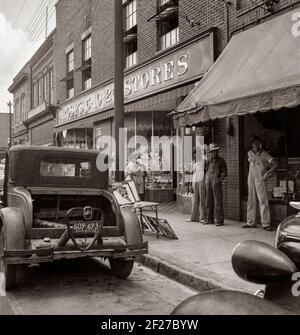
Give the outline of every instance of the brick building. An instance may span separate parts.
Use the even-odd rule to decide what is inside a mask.
[[[128,130],[128,137],[135,135],[143,135],[150,141],[150,136],[175,135],[172,120],[168,115],[203,76],[213,63],[217,55],[217,40],[224,40],[224,8],[216,3],[211,7],[207,0],[200,17],[195,15],[195,8],[199,7],[199,1],[139,1],[123,1],[124,10],[125,86],[125,126]],[[57,71],[57,88],[59,104],[56,131],[59,144],[72,147],[100,148],[102,135],[113,135],[113,117],[114,113],[113,94],[113,60],[114,56],[113,27],[114,14],[113,1],[98,2],[93,0],[85,1],[76,1],[62,0],[57,3],[57,27],[55,57],[55,64]],[[173,200],[175,196],[174,187],[177,181],[173,171],[169,173],[149,173],[146,180],[146,198],[161,201]],[[201,26],[192,22],[201,21]]]
[[[14,79],[9,91],[14,94],[14,125],[13,140],[14,144],[54,145],[54,131],[56,108],[55,109],[56,101],[54,85],[54,64],[53,60],[54,46],[53,41],[55,34],[55,29],[47,38],[36,52]]]
[[[151,135],[198,134],[205,135],[205,143],[215,141],[221,146],[220,154],[228,163],[228,177],[224,185],[224,206],[226,218],[237,219],[245,218],[245,201],[247,194],[245,178],[247,173],[244,161],[249,136],[257,129],[256,120],[250,122],[251,116],[224,118],[204,123],[195,123],[182,127],[174,127],[168,114],[173,111],[190,92],[209,69],[228,44],[228,37],[262,24],[274,18],[299,7],[299,1],[293,0],[267,1],[263,6],[261,1],[243,0],[228,1],[214,0],[135,0],[127,0],[123,2],[124,9],[125,119],[128,135],[142,135],[149,139]],[[59,105],[55,130],[58,145],[81,148],[100,148],[102,135],[114,135],[113,118],[114,114],[113,93],[113,62],[114,54],[113,31],[113,1],[75,0],[60,0],[57,4],[57,33],[55,39],[55,57],[57,97]],[[190,211],[191,203],[190,185],[186,184],[185,171],[152,174],[147,175],[146,197],[160,201],[172,200],[176,194],[179,207],[184,211]],[[245,124],[251,124],[252,130],[245,133]]]

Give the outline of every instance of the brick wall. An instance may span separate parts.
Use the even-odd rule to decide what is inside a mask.
[[[60,0],[57,5],[57,33],[55,39],[55,62],[57,74],[58,101],[63,102],[66,98],[66,84],[60,80],[66,76],[66,60],[65,49],[74,42],[75,60],[75,70],[81,66],[82,53],[81,44],[81,35],[88,27],[92,26],[92,87],[96,86],[113,78],[113,64],[114,48],[113,1],[109,0]],[[179,0],[179,29],[180,43],[199,35],[212,27],[218,27],[217,46],[217,54],[221,53],[227,43],[227,20],[225,6],[220,0]],[[156,12],[157,0],[137,0],[138,48],[138,64],[142,64],[159,54],[157,47],[157,24],[155,20],[148,21]],[[250,28],[249,24],[254,24],[259,20],[269,19],[268,14],[261,7],[244,14],[254,6],[248,5],[237,11],[236,0],[229,6],[229,16],[230,34],[245,28]],[[75,96],[82,92],[82,76],[81,71],[75,71]],[[300,5],[298,0],[280,0],[278,7],[280,9],[293,4],[297,7]],[[198,23],[193,28],[190,24],[191,20]]]

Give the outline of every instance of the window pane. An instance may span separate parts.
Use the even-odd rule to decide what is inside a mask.
[[[84,60],[87,60],[91,58],[91,36],[90,36],[83,41],[84,56]]]
[[[125,12],[126,18],[126,30],[128,30],[135,26],[137,24],[136,21],[136,0],[134,0],[127,4]]]
[[[38,86],[39,84],[38,88],[39,92],[38,90],[39,97],[38,104],[40,104],[44,101],[43,92],[43,79],[42,77],[39,81]]]
[[[68,98],[70,98],[74,97],[74,88],[70,88],[68,91]]]
[[[162,36],[161,39],[161,49],[164,49],[176,44],[179,42],[179,29],[178,27],[176,28]]]
[[[60,161],[54,159],[52,160],[49,159],[49,161],[41,161],[40,166],[40,172],[41,176],[52,177],[80,177],[80,178],[89,176],[90,174],[90,162],[86,161],[79,162],[58,162]]]
[[[67,56],[67,72],[70,72],[74,70],[74,52],[72,51],[68,53]]]
[[[90,89],[91,87],[91,78],[87,78],[84,82],[84,90]]]
[[[50,81],[49,79],[50,85],[50,96],[49,101],[52,105],[54,102],[54,90],[53,75],[53,69],[51,69],[49,73]]]

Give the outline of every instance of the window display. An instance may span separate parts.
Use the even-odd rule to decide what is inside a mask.
[[[192,179],[193,171],[193,157],[190,157],[190,160],[185,159],[182,163],[181,167],[179,167],[177,174],[177,193],[181,195],[191,197],[193,193]],[[184,136],[191,136],[192,138],[193,154],[196,149],[196,136],[204,136],[204,154],[206,157],[207,148],[208,144],[212,141],[211,136],[212,138],[211,131],[211,127],[210,123],[205,125],[197,126],[190,128],[181,128],[179,132],[179,136],[183,137]]]

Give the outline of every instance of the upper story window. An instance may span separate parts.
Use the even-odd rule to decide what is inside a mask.
[[[130,30],[131,29],[135,26],[137,25],[136,5],[136,0],[131,0],[126,4],[125,9],[126,31]]]
[[[33,86],[33,108],[37,107],[38,105],[39,94],[38,91],[38,81],[34,81]]]
[[[74,69],[74,52],[72,49],[69,53],[68,52],[66,56],[67,68],[67,73],[69,73],[73,71]]]
[[[126,69],[133,66],[137,64],[137,13],[137,4],[136,0],[129,0],[123,1],[125,8],[124,7],[125,15],[124,13],[125,19],[125,34],[123,40],[125,44],[125,67]]]
[[[41,77],[38,82],[38,104],[40,105],[44,100],[44,84],[43,77]]]
[[[38,77],[33,79],[32,90],[32,108],[36,108],[44,102],[50,104],[54,102],[50,99],[53,94],[53,85],[52,78],[53,74],[53,70],[54,69],[50,68],[51,69],[45,68],[42,75]]]
[[[137,64],[137,41],[133,41],[135,42],[128,43],[126,44],[125,49],[125,67],[126,69],[133,66]]]
[[[74,85],[72,81],[67,81],[67,99],[69,99],[73,98],[75,93],[74,89]]]
[[[82,90],[87,90],[91,88],[92,86],[92,59],[91,61],[92,53],[92,40],[91,36],[90,29],[84,34],[88,34],[82,39],[82,64],[81,68],[82,74]]]
[[[53,72],[53,68],[51,68],[49,72],[49,80],[50,90],[49,103],[53,105],[54,103],[54,83]]]
[[[43,78],[44,82],[43,81],[44,91],[44,98],[47,103],[51,102],[50,101],[50,90],[49,92],[50,81],[49,72],[45,73]]]
[[[14,122],[15,126],[19,125],[20,123],[20,100],[21,99],[17,98],[14,103]]]
[[[73,97],[74,95],[74,50],[70,50],[70,51],[66,53],[66,80],[66,98],[69,99]]]
[[[158,13],[156,18],[158,23],[159,50],[163,50],[172,46],[179,42],[179,30],[178,7],[178,0],[159,0],[158,7]]]
[[[91,35],[88,36],[88,37],[84,39],[82,43],[83,43],[83,60],[86,61],[90,59],[91,57]]]
[[[26,116],[25,101],[25,94],[22,94],[21,101],[21,120],[22,122],[26,120]]]

